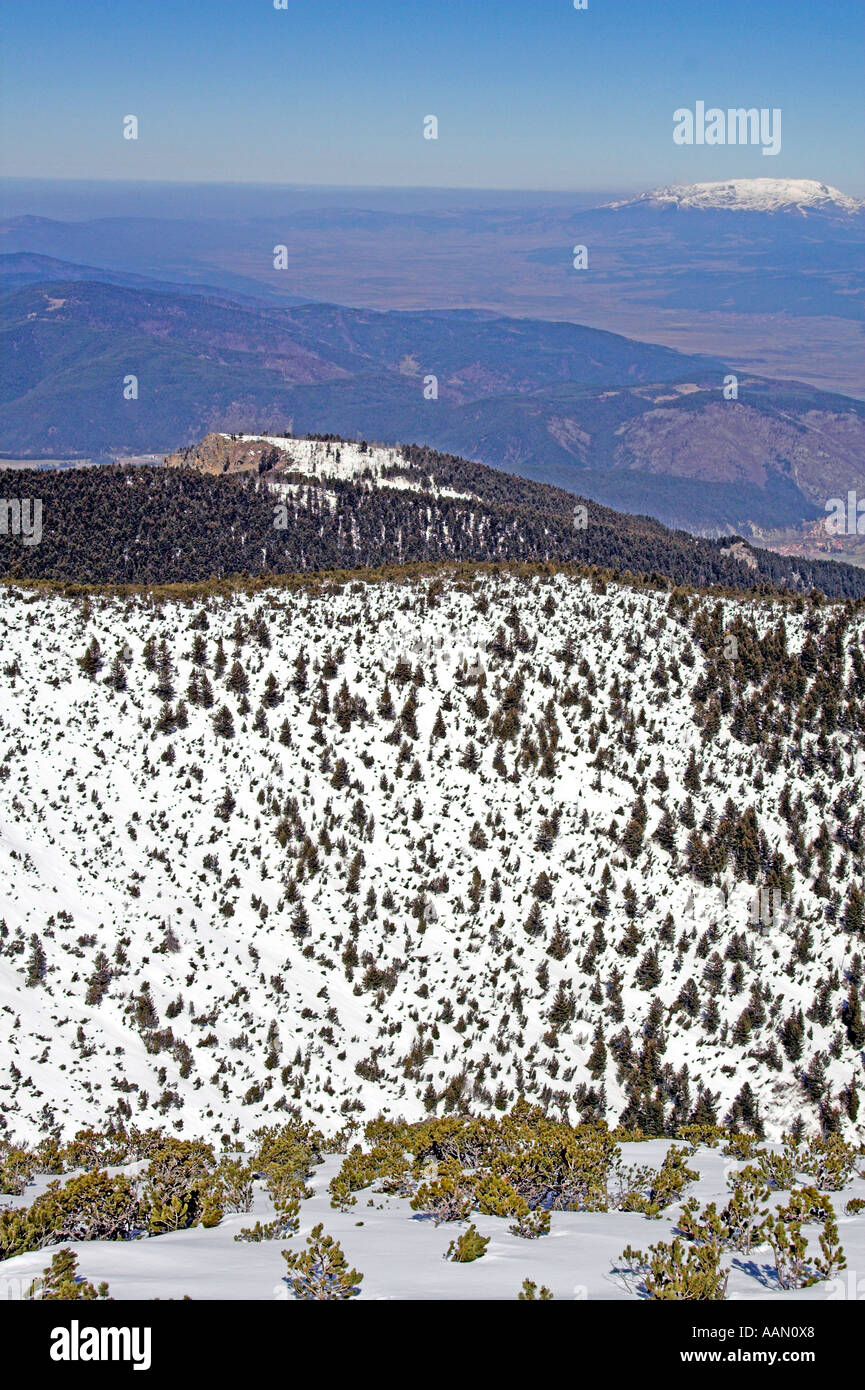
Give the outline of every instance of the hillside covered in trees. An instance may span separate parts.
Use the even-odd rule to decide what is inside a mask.
[[[0,931],[0,1009],[9,1032],[10,1060],[0,1079],[0,1116],[9,1131],[33,1135],[92,1122],[171,1123],[186,1134],[247,1133],[295,1105],[317,1122],[507,1109],[519,1096],[571,1119],[606,1119],[660,1137],[687,1123],[723,1122],[775,1138],[790,1130],[861,1135],[865,724],[865,622],[861,606],[795,598],[728,599],[544,572],[260,587],[223,594],[67,596],[8,586],[0,615],[3,758],[0,768],[0,867],[6,891]]]
[[[865,571],[852,566],[780,556],[730,539],[709,540],[670,530],[650,518],[621,514],[559,489],[415,446],[386,449],[353,441],[209,435],[200,445],[170,457],[171,466],[16,472],[6,476],[19,501],[41,500],[41,542],[27,546],[19,534],[0,534],[0,573],[8,576],[103,584],[152,584],[190,582],[241,574],[250,576],[455,561],[549,561],[661,576],[678,584],[719,585],[742,591],[768,584],[806,593],[817,588],[829,597],[865,597]]]

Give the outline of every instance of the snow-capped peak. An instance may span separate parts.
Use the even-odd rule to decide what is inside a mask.
[[[647,192],[637,197],[607,204],[611,209],[644,205],[668,206],[683,209],[753,211],[764,212],[799,212],[805,215],[814,211],[852,215],[865,209],[865,202],[844,194],[830,185],[810,179],[786,179],[766,177],[686,184],[677,184]]]

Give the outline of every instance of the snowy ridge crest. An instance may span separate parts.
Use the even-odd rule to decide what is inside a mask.
[[[613,202],[604,206],[616,209],[650,205],[688,210],[724,210],[772,213],[779,212],[798,212],[804,215],[816,211],[850,216],[862,213],[865,208],[865,201],[854,198],[825,183],[809,179],[787,179],[764,177],[688,184],[676,184],[647,192],[634,198]]]

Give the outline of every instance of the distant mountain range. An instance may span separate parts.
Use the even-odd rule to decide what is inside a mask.
[[[865,291],[865,214],[860,201],[818,180],[761,178],[679,185],[588,207],[585,198],[504,193],[496,201],[440,190],[414,196],[373,197],[364,190],[304,191],[253,189],[218,200],[175,189],[153,194],[129,216],[115,197],[111,216],[93,216],[97,204],[83,202],[81,217],[13,216],[0,223],[4,251],[75,264],[65,279],[81,279],[81,267],[104,268],[89,278],[142,288],[175,285],[178,293],[214,286],[221,295],[287,305],[311,301],[382,310],[482,309],[509,317],[562,320],[725,360],[740,372],[807,382],[822,389],[865,397],[865,361],[861,329]],[[587,247],[586,269],[575,269],[573,247]],[[284,269],[273,268],[276,246],[284,247]],[[20,264],[6,284],[22,284]],[[58,279],[57,265],[42,279]]]
[[[0,396],[0,449],[11,457],[114,457],[171,450],[214,430],[324,432],[388,443],[416,442],[577,492],[620,510],[655,515],[668,524],[713,535],[797,527],[824,515],[827,498],[865,487],[865,403],[803,385],[738,374],[738,399],[724,399],[724,383],[736,370],[720,359],[684,353],[574,324],[508,318],[478,311],[379,312],[322,304],[276,307],[205,287],[109,283],[80,278],[90,268],[43,263],[37,256],[10,255],[1,268],[10,290],[0,300],[0,322],[5,368]],[[132,377],[138,398],[123,394]]]

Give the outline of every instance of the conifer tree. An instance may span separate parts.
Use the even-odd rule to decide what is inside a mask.
[[[490,1238],[481,1236],[472,1222],[466,1230],[455,1240],[451,1242],[444,1257],[452,1262],[469,1263],[483,1257],[490,1242]]]
[[[865,1045],[865,1024],[859,991],[855,981],[851,981],[846,999],[842,1008],[842,1019],[848,1041],[854,1049],[861,1050]]]
[[[220,737],[226,739],[234,737],[235,730],[232,716],[230,711],[226,705],[222,705],[213,719],[213,724],[214,732]]]
[[[103,664],[100,645],[95,635],[91,640],[83,656],[79,659],[78,664],[83,674],[92,679],[97,675]]]
[[[480,764],[480,756],[473,742],[470,741],[467,746],[460,762],[460,766],[472,772],[476,772]]]
[[[33,1281],[28,1290],[27,1299],[43,1301],[98,1300],[109,1300],[109,1284],[103,1280],[97,1287],[78,1274],[78,1258],[70,1248],[65,1247],[55,1253],[49,1266],[44,1269],[42,1278]]]
[[[249,679],[243,667],[239,661],[235,660],[232,665],[229,675],[226,682],[226,688],[230,690],[236,695],[242,695],[247,693],[249,689]]]
[[[540,904],[537,899],[533,899],[528,916],[524,924],[524,929],[527,934],[532,937],[536,937],[542,934],[544,926],[541,914]]]
[[[861,888],[856,883],[851,883],[849,887],[845,906],[842,918],[842,924],[848,933],[862,933],[865,917],[865,897]]]
[[[665,809],[659,822],[654,832],[654,837],[668,853],[673,853],[676,847],[675,828],[669,809]]]
[[[542,1284],[539,1290],[537,1284],[530,1279],[526,1278],[518,1295],[518,1301],[548,1301],[553,1299],[553,1295],[547,1287]]]
[[[546,952],[554,959],[558,961],[564,960],[571,949],[571,939],[557,918],[554,930]]]
[[[691,793],[699,792],[701,788],[701,780],[695,754],[693,749],[691,749],[687,766],[683,779],[684,787]]]
[[[786,1055],[791,1062],[796,1062],[801,1058],[804,1044],[804,1021],[801,1009],[792,1012],[782,1023],[780,1031],[780,1039]]]
[[[127,689],[127,678],[125,666],[119,654],[113,658],[109,675],[106,682],[118,693]]]
[[[266,708],[273,709],[281,702],[282,698],[276,678],[273,673],[269,673],[266,679],[262,701]]]
[[[689,1017],[694,1018],[699,1014],[700,1006],[699,992],[694,978],[690,977],[685,982],[678,994],[674,1007],[679,1008]]]
[[[154,692],[163,703],[173,701],[175,692],[173,681],[173,666],[170,654],[164,637],[160,642],[157,663],[157,681]]]
[[[572,993],[566,987],[564,982],[560,981],[549,1015],[550,1022],[555,1029],[560,1030],[575,1017],[575,1001]]]
[[[586,1065],[592,1079],[599,1082],[605,1074],[607,1061],[607,1052],[601,1027],[597,1026],[595,1033],[593,1046]]]
[[[98,1006],[104,997],[110,985],[112,975],[108,959],[104,952],[100,951],[97,955],[94,964],[94,969],[89,981],[85,1001],[88,1006]]]
[[[47,959],[39,937],[33,932],[30,939],[31,952],[28,964],[26,983],[30,988],[43,983],[47,973]]]
[[[332,1237],[324,1233],[323,1225],[318,1223],[307,1238],[305,1252],[283,1250],[282,1254],[288,1268],[287,1280],[296,1299],[322,1301],[345,1300],[355,1296],[363,1279],[363,1275],[350,1268],[339,1243]]]
[[[149,984],[145,980],[138,996],[134,1000],[134,1017],[136,1025],[139,1029],[151,1030],[158,1027],[159,1019],[151,995]]]

